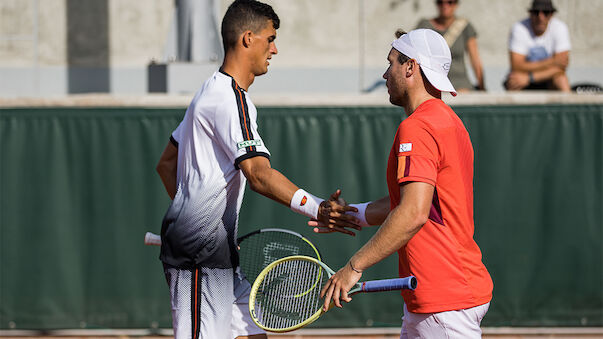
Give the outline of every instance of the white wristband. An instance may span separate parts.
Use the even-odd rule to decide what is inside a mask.
[[[307,216],[311,218],[317,218],[320,203],[325,200],[314,196],[302,189],[298,189],[294,194],[292,198],[290,204],[290,208],[295,212]]]
[[[346,214],[351,215],[355,217],[360,221],[359,226],[366,227],[371,225],[367,222],[365,212],[366,214],[366,210],[367,206],[372,202],[364,202],[366,203],[356,204],[351,204],[348,206],[356,207],[358,210],[358,212],[354,212],[350,211],[346,212]]]

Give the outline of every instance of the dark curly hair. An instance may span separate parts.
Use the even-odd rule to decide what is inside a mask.
[[[224,50],[225,52],[236,45],[238,39],[241,33],[248,30],[257,33],[265,27],[267,19],[272,21],[273,27],[278,30],[281,21],[271,6],[261,2],[253,0],[235,0],[228,8],[222,21],[221,32]]]

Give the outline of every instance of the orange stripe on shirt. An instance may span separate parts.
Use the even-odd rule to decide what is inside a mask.
[[[243,111],[244,124],[247,135],[247,139],[245,140],[251,140],[250,134],[248,129],[247,128],[247,122],[246,118],[247,116],[247,112],[244,111],[245,107],[244,105],[242,93],[240,88],[237,88],[238,94],[239,94],[239,98],[241,102],[241,108]]]
[[[410,171],[410,156],[398,156],[398,160],[397,177],[398,179],[403,178],[408,176]]]

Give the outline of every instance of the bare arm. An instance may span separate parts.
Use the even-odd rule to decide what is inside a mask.
[[[533,72],[533,77],[535,82],[539,82],[546,81],[552,79],[558,75],[564,73],[563,69],[562,69],[558,67],[553,67],[542,70]]]
[[[434,186],[421,182],[411,182],[400,187],[401,195],[401,203],[391,211],[383,224],[377,232],[350,260],[355,268],[361,271],[370,267],[393,253],[405,245],[420,229],[428,219],[433,198]]]
[[[558,67],[565,71],[566,69],[569,65],[569,51],[567,51],[563,52],[557,53],[553,55],[554,64]]]
[[[508,77],[506,85],[508,90],[520,90],[530,85],[530,81],[529,74],[531,73],[534,82],[536,83],[550,80],[565,74],[563,69],[555,66],[533,72],[511,72]]]
[[[552,57],[539,61],[531,62],[526,60],[525,55],[517,54],[519,53],[510,52],[511,64],[511,71],[528,72],[535,72],[542,71],[553,68],[555,69],[559,69],[564,72],[569,64],[569,51],[564,52],[556,53]]]
[[[387,217],[390,212],[390,196],[386,196],[378,200],[371,202],[367,207],[365,213],[365,217],[367,221],[370,225],[381,225],[385,221]]]
[[[368,225],[381,225],[387,217],[390,211],[390,199],[388,195],[378,200],[370,202],[367,206],[363,217],[367,221]],[[314,228],[314,233],[329,233],[333,232],[333,225],[322,222],[313,219],[308,221],[308,225]],[[352,213],[352,214],[357,216],[357,213]]]
[[[520,90],[530,85],[530,73],[535,83],[552,80],[565,75],[565,70],[569,63],[569,51],[567,51],[558,53],[547,59],[535,62],[530,62],[525,60],[525,56],[514,52],[510,52],[511,64],[511,68],[512,70],[508,77],[506,85],[508,90]],[[560,89],[569,90],[569,86],[570,85],[566,85],[567,88],[558,88]]]
[[[294,194],[299,188],[278,171],[271,167],[269,159],[262,156],[256,156],[243,161],[238,165],[247,179],[252,190],[288,207]]]
[[[471,64],[478,83],[478,89],[485,90],[483,68],[481,60],[478,49],[477,40],[474,36],[473,38],[468,39],[466,43],[466,47],[469,55]]]
[[[242,161],[239,166],[248,180],[251,189],[256,192],[284,205],[289,207],[294,194],[299,188],[294,184],[280,172],[272,168],[268,159],[262,156],[257,156]],[[346,234],[355,235],[352,231],[346,229],[343,227],[350,227],[356,229],[360,229],[360,227],[353,223],[356,219],[351,216],[345,215],[345,211],[355,210],[355,208],[348,206],[342,206],[337,202],[341,191],[337,190],[328,201],[325,201],[320,205],[318,215],[324,221],[333,224],[333,229]]]
[[[170,198],[174,199],[176,193],[177,187],[177,170],[178,150],[176,146],[170,141],[166,146],[156,167],[156,170],[159,175]]]
[[[347,302],[352,299],[346,294],[360,278],[362,274],[355,271],[351,267],[360,272],[372,266],[406,245],[411,238],[421,229],[428,219],[433,197],[434,187],[430,184],[419,182],[413,182],[401,186],[401,203],[391,211],[383,224],[371,239],[349,260],[348,264],[331,277],[321,292],[321,296],[325,295],[324,309],[327,310],[332,298],[336,306],[341,307],[340,298]]]
[[[520,72],[533,72],[538,71],[552,67],[554,65],[553,58],[548,58],[543,60],[532,62],[526,60],[526,56],[524,55],[513,52],[510,52],[511,71]]]

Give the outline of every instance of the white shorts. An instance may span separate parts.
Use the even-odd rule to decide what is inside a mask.
[[[201,268],[190,270],[184,270],[165,266],[164,270],[170,291],[171,306],[174,334],[175,339],[198,339],[235,338],[239,336],[248,336],[265,332],[256,326],[249,314],[248,303],[251,287],[249,283],[240,273],[240,269],[217,269]]]
[[[427,338],[467,339],[478,339],[482,337],[482,332],[480,326],[481,321],[487,312],[489,307],[490,303],[462,310],[423,314],[419,313],[411,313],[407,309],[405,304],[402,328],[400,339]]]

